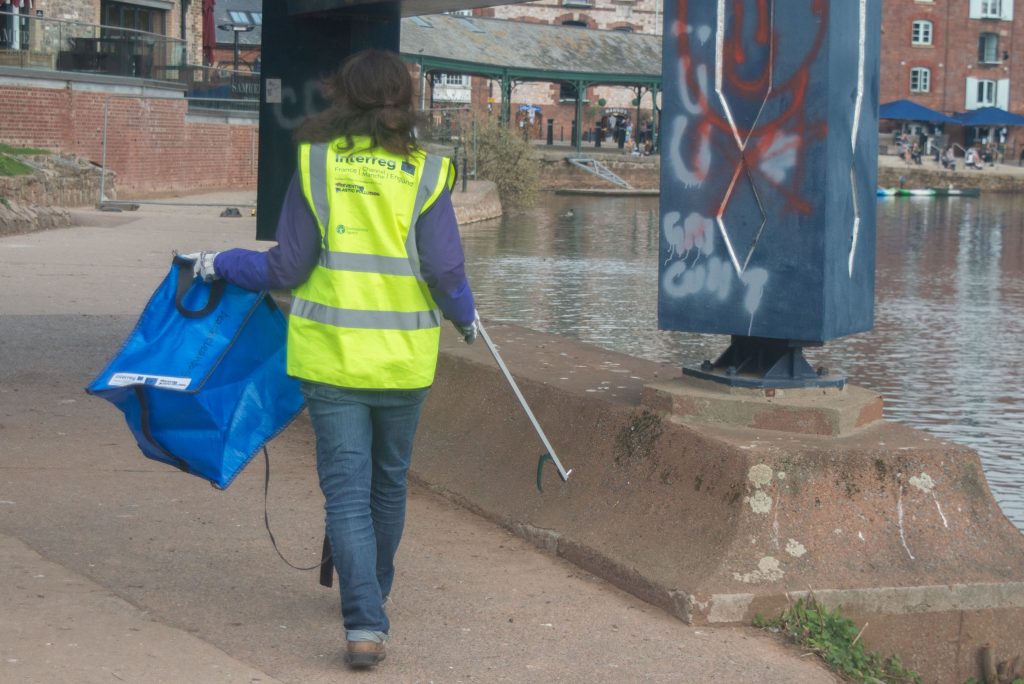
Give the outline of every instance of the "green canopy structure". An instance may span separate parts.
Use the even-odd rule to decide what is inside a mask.
[[[576,94],[576,122],[582,121],[582,95],[588,87],[596,85],[618,85],[636,89],[639,101],[645,91],[651,91],[655,116],[657,97],[661,90],[661,37],[652,35],[462,16],[430,15],[402,19],[400,51],[405,61],[419,65],[422,75],[433,71],[491,78],[500,82],[502,95],[502,121],[507,123],[511,117],[511,94],[514,84],[524,82],[558,82],[572,86]],[[574,145],[580,151],[582,126],[577,124]]]

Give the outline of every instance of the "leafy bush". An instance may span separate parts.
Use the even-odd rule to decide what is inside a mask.
[[[800,600],[774,620],[765,620],[759,616],[755,618],[754,625],[775,632],[780,632],[793,641],[819,655],[831,668],[844,677],[860,682],[882,682],[886,684],[920,684],[921,676],[905,668],[897,656],[884,659],[876,653],[866,652],[860,638],[860,632],[851,620],[842,616],[838,609],[831,611],[812,597]]]
[[[495,182],[503,203],[522,206],[533,204],[540,186],[539,175],[539,164],[534,154],[531,144],[495,120],[489,119],[481,122],[477,131],[477,177]]]

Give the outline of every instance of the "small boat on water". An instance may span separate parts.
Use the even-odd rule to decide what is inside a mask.
[[[883,188],[879,187],[876,194],[880,197],[888,197],[892,196],[903,197],[912,197],[916,196],[933,197],[947,197],[951,196],[974,197],[980,196],[980,188],[955,188],[951,187],[945,188],[938,187],[928,188]]]

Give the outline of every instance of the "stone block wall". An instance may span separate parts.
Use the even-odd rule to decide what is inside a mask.
[[[617,187],[593,174],[573,166],[565,160],[566,152],[546,152],[539,155],[541,186],[550,190],[573,189],[600,189],[611,190]],[[628,182],[636,189],[651,190],[658,189],[659,185],[660,162],[658,156],[638,157],[618,153],[604,154],[595,154],[593,148],[584,148],[587,155],[597,159],[614,173]]]
[[[42,155],[19,159],[35,168],[35,173],[10,177],[0,177],[0,196],[10,201],[35,207],[77,207],[94,205],[99,201],[100,181],[100,169],[78,158],[61,155]],[[105,183],[107,188],[115,187],[115,174],[108,171]]]
[[[952,187],[959,188],[977,188],[985,192],[1020,193],[1024,184],[1024,180],[1019,176],[1000,172],[998,167],[986,167],[981,170],[965,169],[962,164],[962,160],[958,159],[958,171],[949,171],[932,165],[924,166],[890,167],[880,166],[878,182],[879,186],[885,188],[899,187],[901,177],[905,179],[904,187],[909,188]]]

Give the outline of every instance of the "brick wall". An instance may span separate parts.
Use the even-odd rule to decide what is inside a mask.
[[[258,129],[256,119],[232,119],[193,116],[187,113],[188,105],[179,92],[151,86],[141,87],[63,80],[0,77],[0,142],[21,146],[33,146],[76,155],[99,165],[103,158],[104,103],[108,103],[106,166],[117,174],[118,197],[137,197],[222,188],[252,188],[256,187]]]

